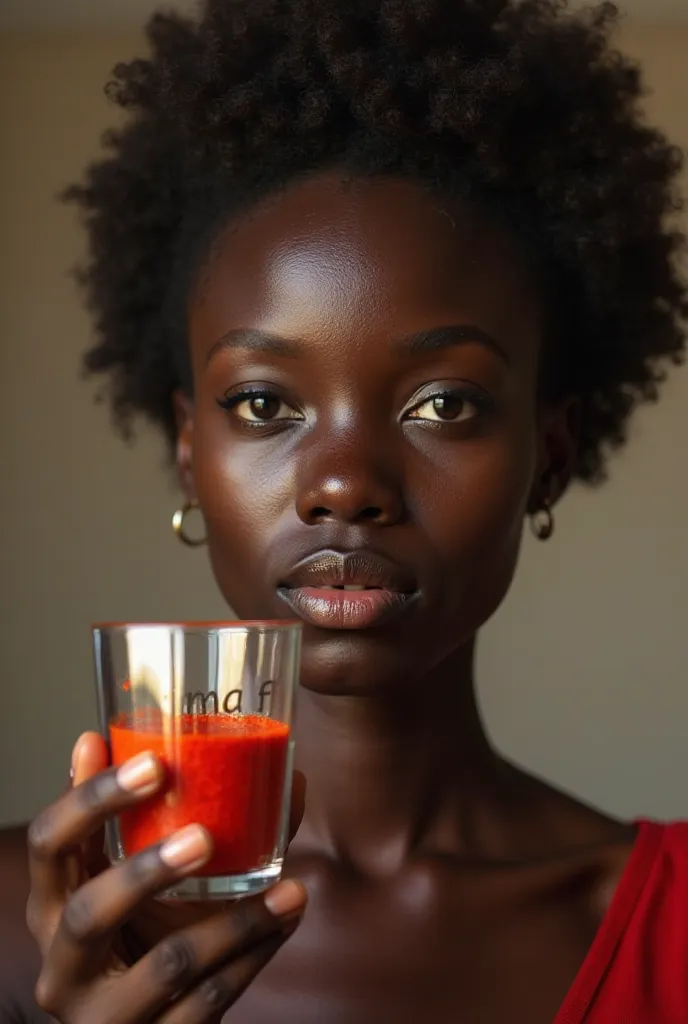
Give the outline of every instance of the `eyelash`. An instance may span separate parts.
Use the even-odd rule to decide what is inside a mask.
[[[217,403],[220,408],[228,412],[233,412],[243,403],[262,398],[271,399],[275,398],[283,404],[288,406],[287,402],[273,389],[265,387],[258,387],[254,388],[245,388],[241,391],[234,394],[225,395],[222,399],[217,399]],[[249,429],[259,429],[264,432],[272,427],[288,422],[297,422],[303,419],[301,413],[294,417],[282,418],[275,420],[249,420],[238,417],[242,427]]]
[[[469,418],[488,413],[494,409],[493,400],[481,389],[464,387],[462,388],[447,388],[426,393],[424,397],[415,400],[414,404],[404,411],[402,422],[416,422],[432,429],[456,425],[463,420],[433,420],[409,415],[424,405],[437,399],[456,398],[474,407],[476,415]],[[229,394],[217,400],[218,406],[225,411],[232,412],[243,403],[262,398],[276,399],[293,410],[297,416],[270,420],[249,420],[238,417],[243,428],[265,431],[288,422],[302,422],[305,417],[285,401],[276,391],[266,387],[245,388],[234,394]]]
[[[493,409],[494,403],[487,393],[476,388],[465,387],[461,388],[457,387],[427,392],[425,396],[415,401],[413,405],[406,410],[404,419],[408,419],[432,428],[447,427],[465,421],[461,420],[431,420],[420,417],[413,417],[409,415],[425,405],[439,399],[458,399],[467,405],[473,406],[475,410],[475,415],[468,418],[472,419],[479,415],[488,413]]]

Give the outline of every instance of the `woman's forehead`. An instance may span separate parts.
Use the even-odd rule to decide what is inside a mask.
[[[405,320],[464,311],[466,317],[494,319],[500,309],[510,321],[522,316],[532,323],[540,317],[537,288],[518,242],[503,228],[475,209],[447,204],[412,182],[385,179],[345,181],[333,173],[303,180],[264,201],[229,225],[221,234],[205,269],[192,320],[201,316],[207,331],[222,331],[278,320],[281,332],[302,331],[310,321],[332,320],[333,325],[351,318],[385,319],[394,331],[393,320]]]

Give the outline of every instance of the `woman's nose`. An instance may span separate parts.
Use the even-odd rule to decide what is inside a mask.
[[[388,526],[399,522],[405,513],[401,483],[388,459],[383,466],[379,456],[367,451],[359,433],[357,442],[329,449],[304,453],[305,466],[296,498],[297,511],[301,520],[309,526],[331,521],[352,525]]]

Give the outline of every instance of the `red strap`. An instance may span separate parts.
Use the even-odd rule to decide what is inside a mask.
[[[637,822],[638,832],[636,840],[608,910],[603,919],[591,947],[553,1024],[584,1024],[587,1014],[612,962],[655,863],[665,832],[665,827],[656,823],[644,820]]]

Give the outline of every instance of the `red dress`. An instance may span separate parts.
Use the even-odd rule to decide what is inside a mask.
[[[645,820],[639,823],[638,836],[610,906],[591,948],[554,1024],[688,1024],[688,824],[661,825]]]

